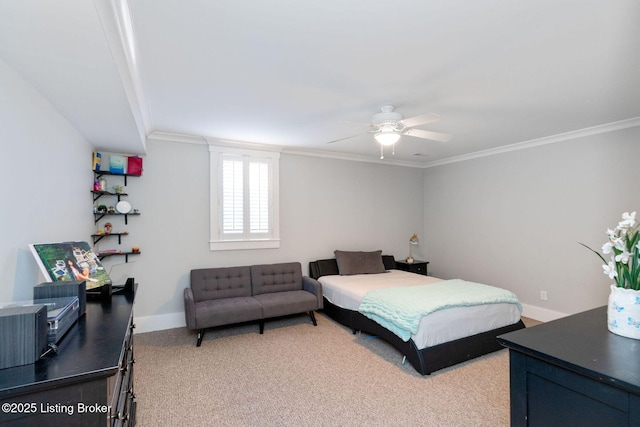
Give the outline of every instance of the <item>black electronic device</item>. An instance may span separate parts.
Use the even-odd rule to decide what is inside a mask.
[[[48,344],[57,344],[78,319],[79,313],[79,299],[74,295],[73,297],[66,297],[34,300],[34,304],[43,304],[47,306]]]
[[[82,280],[80,281],[58,282],[45,282],[35,286],[33,290],[33,296],[34,300],[54,298],[70,297],[77,296],[79,305],[78,318],[85,314],[86,308],[86,282]]]
[[[17,305],[10,304],[0,307],[0,335],[2,339],[2,346],[0,346],[0,369],[35,363],[47,349],[48,341],[47,309],[45,305],[38,304],[34,305]]]

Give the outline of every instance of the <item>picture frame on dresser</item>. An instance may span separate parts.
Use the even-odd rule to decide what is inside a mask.
[[[112,293],[112,279],[87,241],[69,241],[67,242],[43,243],[30,244],[29,247],[45,279],[49,282],[64,282],[85,281],[86,297],[110,298]]]

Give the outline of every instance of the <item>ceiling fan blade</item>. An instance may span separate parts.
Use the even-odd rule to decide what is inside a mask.
[[[331,141],[327,142],[327,144],[331,144],[345,140],[352,138],[358,137],[369,133],[371,132],[364,132],[366,133],[362,133],[345,137],[341,138]]]
[[[452,138],[452,136],[448,134],[440,133],[426,130],[416,129],[409,129],[403,134],[407,135],[427,139],[433,140],[441,142],[449,142]]]
[[[400,122],[407,127],[413,127],[425,124],[434,122],[440,119],[440,115],[433,113],[429,113],[421,115],[412,117],[400,120]]]

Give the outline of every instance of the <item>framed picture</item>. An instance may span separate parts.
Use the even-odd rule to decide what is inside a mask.
[[[89,243],[82,241],[70,242],[35,244],[30,244],[29,246],[43,274],[48,281],[53,282],[58,282],[82,280],[86,280],[86,287],[87,291],[99,288],[107,284],[111,285],[111,278],[102,265],[98,257],[93,251]]]

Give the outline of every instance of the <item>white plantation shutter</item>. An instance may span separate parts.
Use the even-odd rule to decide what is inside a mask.
[[[279,247],[278,202],[278,168],[279,153],[226,148],[211,146],[211,235],[210,246],[212,250],[267,248]]]
[[[233,160],[229,159],[222,162],[222,230],[223,234],[237,234],[243,232],[243,161]]]
[[[263,162],[249,161],[249,198],[250,214],[249,229],[250,233],[269,233],[269,211],[270,207],[269,196],[269,164]]]

